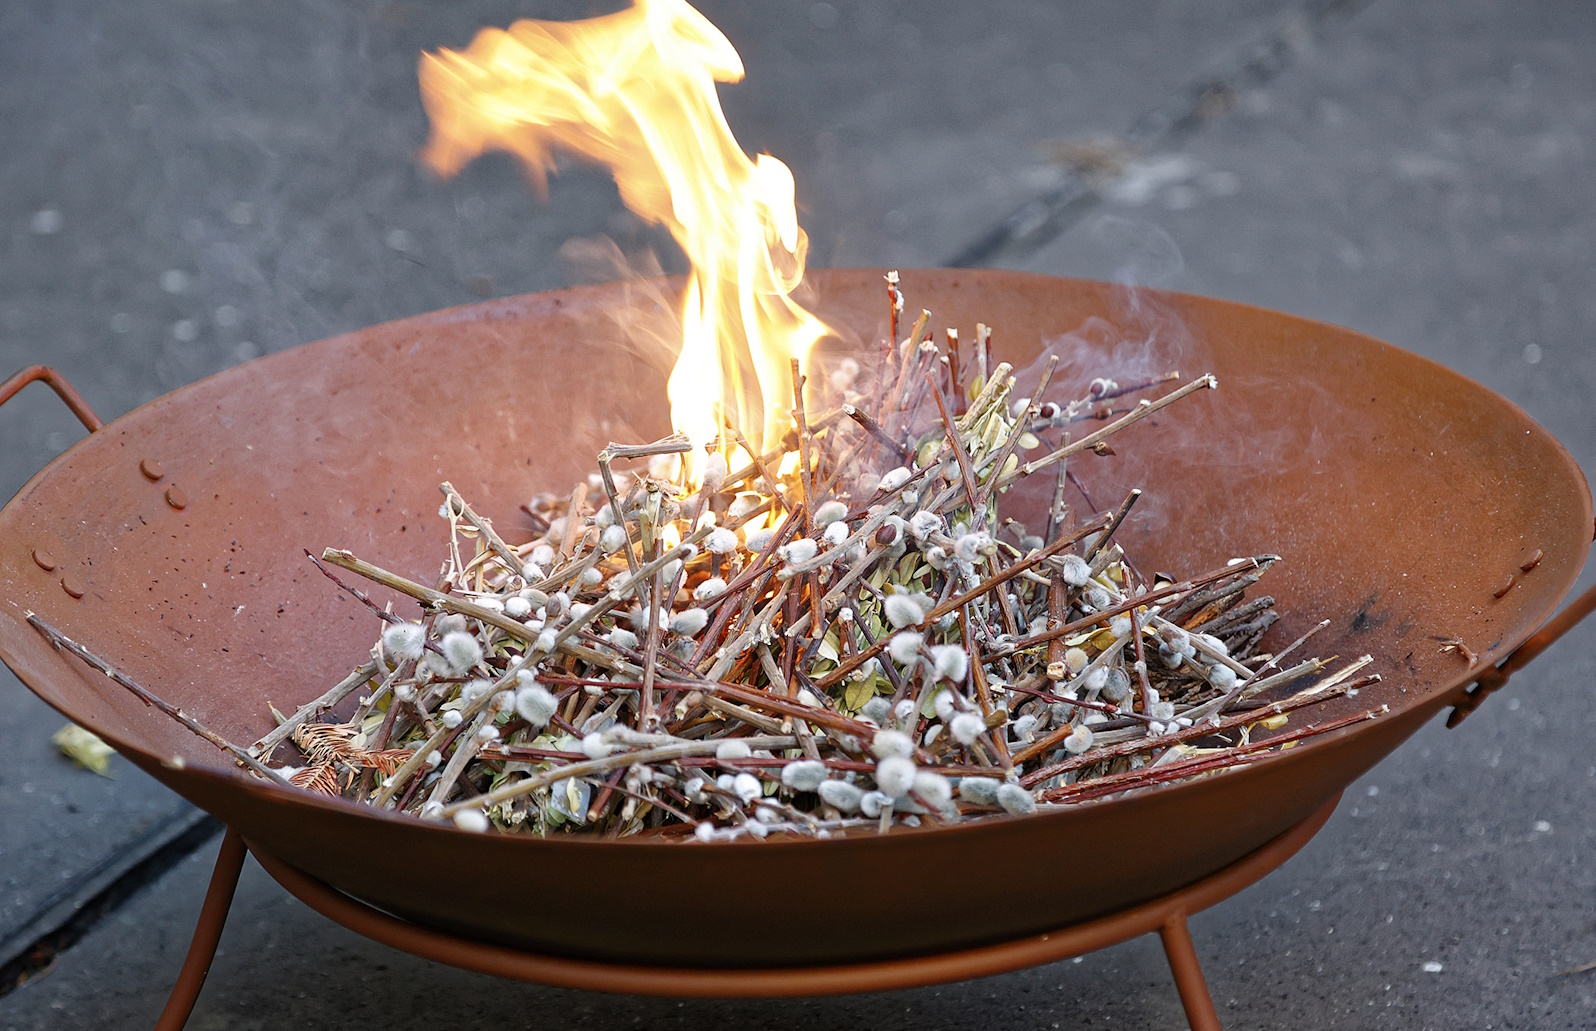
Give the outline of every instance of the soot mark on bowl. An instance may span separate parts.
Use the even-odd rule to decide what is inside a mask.
[[[1369,595],[1361,604],[1350,620],[1350,632],[1355,633],[1364,633],[1378,628],[1390,619],[1390,613],[1375,613],[1374,608],[1378,601],[1378,592]]]

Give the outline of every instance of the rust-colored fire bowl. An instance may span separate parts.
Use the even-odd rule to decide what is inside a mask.
[[[697,995],[816,993],[953,979],[1040,962],[1162,925],[1185,989],[1197,973],[1179,915],[1227,893],[1189,894],[1206,877],[1259,876],[1307,837],[1345,786],[1478,680],[1488,689],[1505,675],[1493,668],[1534,634],[1573,585],[1593,537],[1592,501],[1580,469],[1554,438],[1503,397],[1421,357],[1347,330],[1229,302],[1008,272],[912,271],[902,277],[911,302],[931,307],[940,326],[994,325],[998,356],[1025,367],[1046,348],[1062,355],[1061,379],[1118,374],[1117,362],[1217,375],[1221,389],[1139,425],[1119,455],[1076,462],[1087,484],[1148,490],[1122,531],[1131,552],[1165,569],[1205,568],[1232,556],[1276,551],[1285,559],[1270,577],[1288,638],[1327,616],[1320,654],[1372,655],[1384,682],[1325,708],[1330,718],[1388,703],[1391,713],[1223,774],[1035,814],[878,836],[722,844],[471,834],[267,783],[236,770],[224,754],[48,641],[24,619],[29,609],[220,734],[246,744],[272,727],[268,699],[284,711],[317,696],[363,659],[375,633],[370,615],[315,572],[303,550],[344,546],[415,579],[429,580],[446,545],[436,485],[448,478],[509,536],[534,490],[568,490],[608,440],[652,440],[667,431],[663,367],[617,345],[629,322],[660,317],[656,293],[614,285],[533,295],[408,318],[253,361],[158,399],[98,430],[43,469],[0,513],[0,656],[40,697],[230,827],[289,886],[338,919],[427,955],[503,973],[592,988]],[[809,276],[819,313],[860,344],[878,339],[886,319],[879,271],[834,270]],[[984,903],[953,922],[920,898],[939,893],[949,871],[996,866],[1016,875],[988,879]],[[778,934],[748,901],[775,886],[801,886]],[[859,871],[887,873],[901,891],[857,893]],[[1023,876],[1027,867],[1095,872],[1086,891],[1078,877]],[[1514,662],[1527,659],[1582,609],[1540,635]],[[1111,928],[1094,938],[1067,938],[1078,927]]]

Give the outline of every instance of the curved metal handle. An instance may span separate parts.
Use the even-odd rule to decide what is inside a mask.
[[[43,365],[32,365],[22,369],[0,385],[0,406],[8,401],[27,385],[36,381],[42,381],[51,387],[72,412],[91,433],[100,429],[104,424],[81,396],[58,371]]]
[[[1596,609],[1596,586],[1593,586],[1551,618],[1534,634],[1496,666],[1485,669],[1459,702],[1455,704],[1447,718],[1446,727],[1455,728],[1490,695],[1504,687],[1512,675],[1532,660]]]

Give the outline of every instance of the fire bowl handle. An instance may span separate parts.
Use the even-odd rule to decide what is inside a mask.
[[[1593,586],[1550,619],[1534,634],[1497,665],[1484,670],[1448,715],[1446,726],[1450,728],[1456,727],[1490,695],[1504,687],[1512,675],[1532,660],[1596,609],[1596,586]]]
[[[25,386],[36,381],[42,381],[51,387],[72,412],[91,433],[101,428],[104,423],[93,411],[82,397],[58,371],[43,365],[32,365],[22,369],[0,385],[0,405],[5,404]]]

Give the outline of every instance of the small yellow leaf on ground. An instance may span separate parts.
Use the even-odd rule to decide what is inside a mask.
[[[82,767],[102,776],[109,777],[110,760],[114,750],[95,734],[75,724],[69,723],[53,734],[51,740],[63,754]]]

